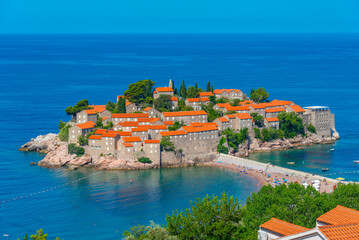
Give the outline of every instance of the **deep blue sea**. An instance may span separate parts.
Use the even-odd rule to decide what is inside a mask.
[[[38,135],[58,131],[57,126],[60,119],[69,120],[63,109],[81,99],[89,99],[90,103],[103,104],[110,100],[115,101],[117,95],[122,94],[129,84],[138,80],[151,78],[159,87],[167,84],[170,77],[178,88],[183,78],[189,86],[196,82],[204,89],[208,80],[217,88],[238,88],[249,94],[251,88],[264,87],[270,92],[270,99],[291,100],[302,106],[317,105],[328,105],[336,115],[336,127],[342,139],[334,145],[320,146],[275,153],[253,154],[251,158],[318,174],[321,167],[330,167],[329,173],[359,171],[359,165],[354,165],[352,160],[359,160],[359,126],[357,122],[359,115],[359,35],[269,34],[135,35],[0,35],[0,201],[40,191],[71,182],[84,176],[88,178],[36,196],[0,204],[0,239],[16,239],[26,232],[32,233],[37,229],[44,228],[51,238],[58,236],[66,240],[73,239],[79,240],[120,239],[123,231],[136,224],[147,224],[151,220],[161,224],[165,222],[165,215],[176,208],[183,209],[189,206],[188,201],[206,194],[218,194],[226,190],[244,201],[249,194],[257,189],[255,180],[230,171],[206,167],[181,168],[125,172],[121,171],[106,171],[93,175],[90,169],[71,171],[64,169],[48,169],[29,165],[30,162],[42,160],[41,154],[18,152],[18,147]],[[341,176],[350,180],[359,180],[359,174],[338,174],[331,177]],[[297,163],[292,166],[286,164],[289,160]],[[129,179],[135,179],[132,185],[128,183]],[[8,238],[2,236],[10,233]]]

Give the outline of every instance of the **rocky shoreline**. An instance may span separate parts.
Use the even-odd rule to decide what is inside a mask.
[[[41,135],[25,144],[18,149],[21,151],[34,151],[46,154],[46,156],[42,160],[38,162],[38,166],[51,167],[68,167],[71,169],[75,169],[79,167],[92,167],[101,170],[128,170],[145,169],[157,168],[161,167],[157,164],[141,163],[133,159],[118,159],[112,155],[108,155],[100,156],[96,158],[86,154],[78,157],[74,154],[68,154],[67,149],[68,143],[60,141],[56,134],[50,133],[46,135]],[[250,139],[240,146],[237,153],[231,155],[242,157],[248,157],[249,153],[284,150],[317,144],[327,144],[334,143],[336,139],[334,138],[320,138],[313,134],[305,138],[298,136],[291,139],[277,140],[269,142],[263,142],[257,139]],[[199,165],[192,161],[188,161],[173,165],[172,167],[190,166]],[[208,162],[212,162],[216,160],[218,156],[212,156]],[[204,162],[199,163],[203,164]]]

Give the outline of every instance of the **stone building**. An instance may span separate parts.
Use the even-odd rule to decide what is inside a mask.
[[[250,130],[252,129],[253,121],[253,120],[249,113],[237,113],[232,115],[236,116],[235,117],[235,124],[233,129],[236,130],[241,130],[245,128],[248,128]]]
[[[156,99],[161,95],[168,95],[173,96],[174,94],[174,90],[172,88],[168,87],[157,87],[159,88],[155,88],[153,92],[153,98]]]
[[[217,99],[219,98],[236,99],[244,100],[245,99],[245,95],[244,94],[241,90],[237,89],[215,89],[213,92]]]
[[[111,112],[107,110],[106,109],[106,105],[89,105],[90,106],[88,107],[92,109],[87,109],[76,113],[76,122],[77,124],[86,122],[91,121],[96,123],[97,121],[98,116],[99,116],[103,119],[107,117],[107,118],[111,119]]]
[[[223,112],[223,113],[227,112],[227,108],[233,107],[228,103],[218,103],[214,105],[213,108],[214,110]]]
[[[140,138],[142,142],[143,141],[149,139],[148,127],[146,126],[140,126],[136,128],[132,128],[132,130],[131,128],[132,136],[136,137],[136,136]]]
[[[299,117],[303,118],[303,114],[305,113],[305,109],[304,109],[298,105],[290,105],[285,108],[286,110],[286,112],[294,112],[298,114],[299,116]]]
[[[152,162],[152,163],[160,165],[161,163],[161,155],[160,144],[160,140],[144,140],[143,145],[143,149],[146,157],[148,157]]]
[[[129,143],[133,145],[133,151],[136,152],[140,152],[142,148],[142,141],[140,137],[136,136],[131,136],[133,137],[122,137],[120,141],[118,142],[121,143]],[[120,146],[125,146],[122,144],[120,144]]]
[[[229,128],[229,119],[225,117],[221,117],[216,119],[212,122],[215,122],[218,126],[219,132],[225,131],[224,130]]]
[[[284,112],[285,112],[285,109],[281,107],[277,107],[279,108],[266,108],[265,111],[265,118],[270,118],[277,117],[279,113]]]
[[[139,111],[141,111],[141,107],[138,107],[136,104],[126,101],[125,105],[126,107],[126,113],[133,113]]]
[[[250,109],[250,113],[256,113],[258,114],[264,118],[265,118],[265,105],[261,104],[251,104],[248,106]]]
[[[309,120],[310,122],[315,128],[318,136],[323,137],[329,137],[333,136],[334,137],[339,138],[339,136],[335,128],[334,115],[327,106],[312,106],[310,107],[305,107],[304,109],[306,110],[305,115],[310,115]]]
[[[201,110],[201,102],[200,98],[187,98],[185,101],[186,106],[190,106],[191,107],[195,110]]]
[[[275,129],[279,129],[279,119],[276,117],[272,117],[274,118],[265,118],[264,121],[264,125],[266,128],[270,128],[271,127]]]
[[[178,97],[174,97],[176,96],[172,97],[171,98],[171,109],[173,110],[178,107]]]
[[[234,106],[226,107],[226,112],[229,111],[233,111],[239,113],[248,113],[248,114],[250,113],[250,109],[249,106],[243,105],[245,106]]]
[[[229,120],[228,123],[228,128],[233,129],[235,129],[236,125],[236,118],[233,114],[230,114],[223,116]]]
[[[137,128],[139,126],[139,122],[135,121],[127,121],[123,122],[120,122],[113,127],[115,129],[113,130],[120,131],[131,131],[132,128]]]
[[[159,118],[161,116],[161,112],[156,109],[151,107],[146,107],[148,108],[144,108],[143,111],[148,114],[150,118]]]
[[[116,113],[112,114],[112,120],[114,124],[115,125],[119,123],[119,122],[132,121],[137,121],[137,119],[142,118],[147,118],[149,117],[148,113],[119,113],[115,114]]]
[[[69,128],[69,143],[77,143],[78,141],[78,137],[81,136],[85,136],[86,134],[91,132],[95,130],[95,128],[96,124],[94,122],[90,121],[83,123],[81,123]]]
[[[177,122],[175,121],[186,123],[184,124],[188,124],[191,122],[200,122],[204,123],[208,122],[207,117],[208,114],[204,111],[202,110],[198,110],[200,111],[192,111],[172,112],[164,112],[162,113],[162,117],[163,121],[170,121]]]

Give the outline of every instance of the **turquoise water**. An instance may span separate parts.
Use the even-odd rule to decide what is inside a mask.
[[[354,160],[359,160],[358,94],[359,86],[359,34],[231,34],[135,35],[0,35],[0,201],[58,186],[88,175],[91,170],[69,171],[62,169],[48,169],[29,165],[30,162],[41,160],[43,156],[35,153],[24,153],[17,151],[18,147],[38,135],[57,131],[58,119],[69,120],[63,109],[81,99],[89,99],[90,103],[105,104],[109,101],[115,101],[117,95],[122,94],[129,84],[141,79],[151,78],[159,87],[168,84],[168,79],[172,78],[178,88],[183,78],[188,86],[197,82],[204,89],[208,80],[217,88],[238,88],[249,94],[251,88],[264,87],[270,92],[270,99],[291,100],[302,106],[315,105],[328,105],[336,115],[336,125],[342,139],[335,144],[333,153],[326,150],[332,146],[321,146],[286,152],[272,153],[263,161],[273,161],[280,165],[316,172],[320,166],[330,167],[330,172],[359,170],[359,165],[350,164]],[[151,220],[164,224],[165,215],[176,208],[187,208],[189,200],[209,194],[220,194],[225,189],[244,200],[249,193],[256,190],[253,183],[247,190],[244,181],[256,182],[249,178],[240,179],[232,172],[209,168],[182,168],[131,172],[106,172],[89,177],[89,179],[29,198],[14,201],[0,206],[0,240],[4,233],[9,233],[12,240],[25,232],[31,232],[42,227],[53,236],[58,235],[66,239],[115,239],[131,225],[138,223],[146,224]],[[358,179],[359,174],[348,174],[347,179]],[[285,164],[289,161],[297,161],[293,167]],[[127,184],[130,178],[136,179],[132,186]]]

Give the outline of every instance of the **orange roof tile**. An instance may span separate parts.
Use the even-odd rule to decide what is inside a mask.
[[[154,119],[152,118],[140,118],[136,120],[139,122],[150,122]]]
[[[305,112],[305,110],[301,107],[298,105],[290,105],[289,107],[293,109],[294,111],[298,113],[303,112]]]
[[[148,113],[119,113],[115,114],[112,114],[112,118],[147,118],[149,117]]]
[[[131,104],[133,103],[126,101],[125,104],[126,107],[130,105]]]
[[[118,131],[113,130],[109,130],[105,133],[111,133],[112,134],[113,133],[118,134],[120,132]]]
[[[231,119],[235,118],[235,115],[233,114],[229,114],[224,116],[228,118]]]
[[[171,101],[178,101],[178,98],[176,97],[171,97]]]
[[[140,137],[136,136],[137,137],[124,137],[122,138],[125,143],[132,142],[141,142],[141,141]]]
[[[189,116],[202,115],[207,115],[207,113],[205,111],[201,110],[198,111],[189,111],[173,112],[163,112],[163,116],[166,117],[185,116]]]
[[[151,107],[145,107],[147,108],[143,109],[143,111],[147,111],[146,112],[150,110],[151,109],[153,108]]]
[[[76,126],[82,129],[86,129],[93,128],[97,125],[91,121],[89,121],[84,123],[78,124]]]
[[[200,97],[206,97],[213,96],[213,93],[211,92],[200,92],[199,95],[200,93]]]
[[[136,128],[132,128],[131,131],[134,132],[147,132],[148,130],[148,128],[146,127],[140,127]]]
[[[115,132],[109,132],[102,134],[102,137],[107,137],[114,138],[118,135],[117,131]]]
[[[106,117],[105,117],[101,120],[104,121],[108,119],[107,115]]]
[[[144,140],[144,143],[147,143],[145,144],[150,143],[158,143],[159,145],[160,141],[161,140]]]
[[[123,127],[136,127],[138,126],[138,122],[134,121],[124,121],[126,122],[121,122],[116,125],[119,125]]]
[[[174,125],[174,122],[172,121],[164,121],[162,122],[166,125]]]
[[[337,207],[317,218],[317,221],[332,225],[347,224],[355,223],[359,223],[359,211],[358,211],[338,205]]]
[[[124,145],[126,147],[133,147],[133,144],[129,143],[122,143],[122,145]]]
[[[125,97],[122,95],[118,95],[117,98],[117,102],[121,96],[123,98]]]
[[[149,122],[154,123],[158,121],[161,121],[160,118],[151,118],[153,119]]]
[[[232,106],[228,103],[217,103],[216,105],[221,108],[225,108],[230,107]]]
[[[201,102],[209,101],[209,98],[207,97],[202,97],[200,98]]]
[[[272,117],[274,118],[265,118],[266,121],[271,122],[277,122],[280,120],[276,117]]]
[[[200,122],[193,122],[189,123],[191,126],[195,127],[210,126],[218,126],[217,123],[213,122],[202,123]]]
[[[97,112],[93,109],[88,109],[83,111],[87,112],[85,113],[89,115],[97,114]]]
[[[101,135],[107,131],[106,129],[97,129],[94,134]]]
[[[211,131],[218,130],[218,127],[216,126],[211,125],[209,126],[194,127],[192,126],[183,126],[182,129],[184,129],[187,133],[200,132]]]
[[[250,106],[254,109],[264,109],[265,107],[265,105],[263,104],[251,104],[247,106]]]
[[[100,135],[92,135],[88,138],[90,139],[97,140],[101,140],[102,138],[102,136]]]
[[[278,100],[273,100],[271,103],[271,104],[279,106],[289,105],[293,103],[292,101],[288,101]]]
[[[89,107],[97,113],[100,113],[106,110],[106,105],[89,105]]]
[[[355,224],[338,225],[332,226],[322,226],[318,227],[321,232],[330,240],[358,240],[359,238],[359,222]]]
[[[236,89],[216,89],[212,92],[215,94],[220,94],[224,92],[225,90],[228,94],[229,93],[232,91],[238,92],[237,93],[241,91],[242,90]]]
[[[261,225],[260,226],[260,227],[277,233],[281,235],[286,236],[296,234],[303,232],[310,230],[309,229],[290,223],[274,218],[272,218],[272,219],[268,221]]]
[[[237,113],[235,114],[234,114],[237,118],[245,120],[243,119],[252,119],[252,118],[249,113]]]
[[[249,106],[229,106],[225,108],[227,109],[225,110],[230,111],[248,111],[250,110]]]
[[[200,100],[200,98],[187,98],[186,100],[189,102],[199,102]]]
[[[285,108],[280,107],[278,108],[271,108],[265,109],[266,114],[267,113],[280,112],[286,111],[283,109]]]
[[[161,92],[173,92],[174,90],[172,88],[168,87],[159,87],[154,89],[156,90],[154,91]]]
[[[186,132],[181,130],[176,130],[178,131],[170,131],[164,132],[160,132],[160,134],[162,137],[167,136],[183,135],[184,135],[188,134]]]
[[[145,126],[149,129],[156,130],[167,129],[167,126],[165,125],[151,125],[149,126]]]
[[[219,121],[224,122],[229,122],[229,120],[228,119],[224,117],[222,117],[218,118]]]
[[[120,131],[117,133],[121,136],[132,136],[132,133],[127,131]]]
[[[246,100],[244,101],[239,103],[242,105],[251,104],[254,102],[251,100]]]

